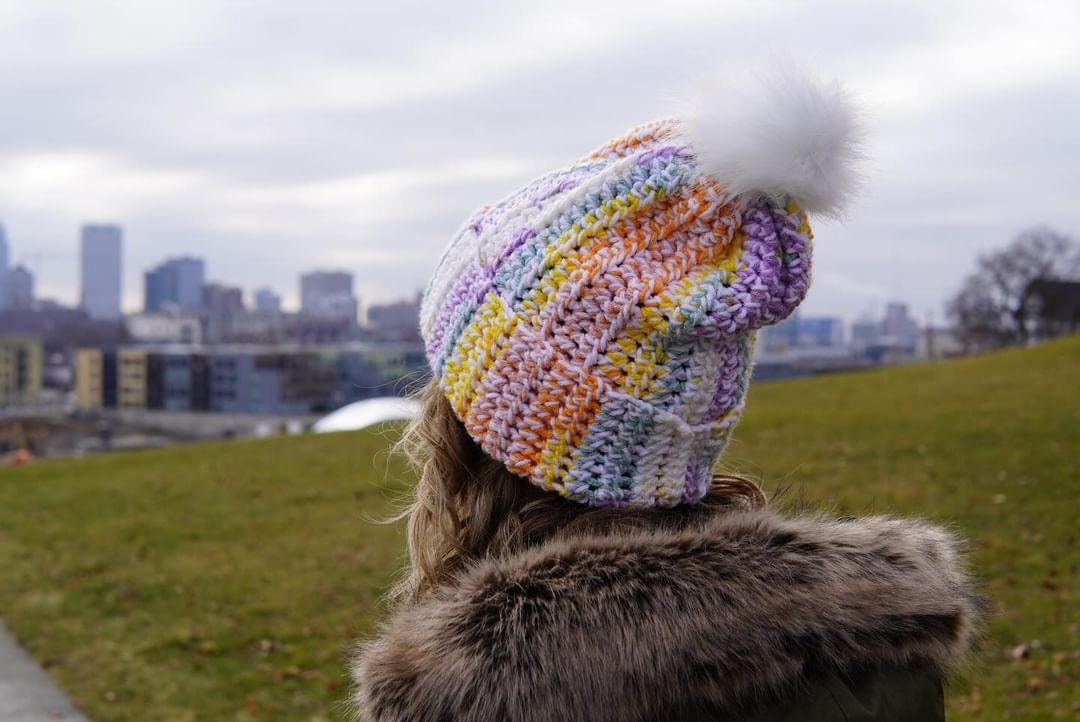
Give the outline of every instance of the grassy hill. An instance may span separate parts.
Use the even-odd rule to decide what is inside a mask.
[[[388,512],[408,479],[402,466],[383,452],[392,439],[384,433],[361,433],[205,444],[71,461],[52,461],[0,472],[0,617],[95,720],[327,720],[344,718],[345,656],[352,640],[369,630],[379,612],[377,601],[401,559],[402,530],[370,521]],[[1080,714],[1080,620],[1077,616],[1080,462],[1080,337],[1038,347],[969,360],[757,385],[726,461],[729,468],[756,476],[770,489],[785,487],[781,505],[826,507],[843,513],[890,512],[918,514],[955,526],[972,539],[975,565],[996,605],[980,663],[950,689],[950,720],[1066,720]]]

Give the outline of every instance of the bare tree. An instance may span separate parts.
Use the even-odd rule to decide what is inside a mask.
[[[964,343],[975,348],[994,348],[1027,342],[1029,307],[1028,288],[1035,279],[1066,278],[1080,274],[1080,250],[1073,239],[1046,226],[1038,226],[1021,232],[1006,248],[978,256],[975,272],[965,279],[959,291],[948,304],[948,316],[953,320]]]

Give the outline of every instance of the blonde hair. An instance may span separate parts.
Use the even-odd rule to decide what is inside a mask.
[[[421,412],[407,428],[398,448],[412,461],[419,477],[406,509],[397,518],[407,518],[408,565],[403,580],[391,591],[391,601],[403,601],[418,598],[445,584],[478,559],[520,551],[559,534],[593,533],[597,534],[655,528],[678,528],[705,518],[722,509],[753,509],[765,507],[769,500],[756,484],[737,476],[715,475],[709,491],[700,503],[672,508],[638,509],[590,508],[535,487],[490,457],[471,439],[435,380],[430,381],[420,392]]]

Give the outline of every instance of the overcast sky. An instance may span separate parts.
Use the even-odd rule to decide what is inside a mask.
[[[980,251],[1001,245],[1022,228],[1041,222],[1080,236],[1080,2],[820,2],[560,2],[291,2],[64,2],[0,0],[0,221],[6,227],[13,258],[36,271],[40,295],[76,301],[78,227],[85,221],[119,222],[125,230],[125,307],[141,306],[143,270],[168,256],[189,253],[206,257],[210,279],[245,286],[269,285],[295,303],[298,273],[318,266],[351,269],[364,304],[410,294],[423,285],[438,253],[470,211],[645,120],[669,114],[673,95],[703,66],[773,54],[787,54],[821,75],[838,77],[858,95],[869,113],[872,163],[868,188],[845,222],[816,223],[815,285],[804,309],[853,317],[896,296],[909,301],[920,318],[941,318],[942,303]]]

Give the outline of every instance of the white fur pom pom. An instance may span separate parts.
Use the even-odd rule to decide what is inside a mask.
[[[862,156],[862,132],[854,102],[837,82],[825,83],[813,79],[792,64],[783,63],[765,69],[734,71],[704,79],[682,119],[686,134],[703,172],[719,181],[731,196],[765,196],[779,203],[790,198],[807,212],[833,216],[841,214],[861,184],[857,166]]]

